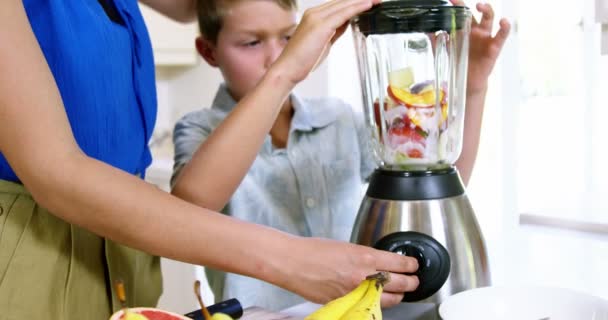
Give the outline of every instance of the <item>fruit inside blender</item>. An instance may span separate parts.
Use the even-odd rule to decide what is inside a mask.
[[[384,159],[390,163],[396,165],[439,164],[443,162],[447,153],[447,139],[448,115],[447,86],[432,80],[416,81],[411,67],[407,67],[389,72],[389,84],[387,88],[382,111],[378,99],[374,103],[374,114],[376,123],[383,146]],[[381,121],[385,122],[383,127]]]

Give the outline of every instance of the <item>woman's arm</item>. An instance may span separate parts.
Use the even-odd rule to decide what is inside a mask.
[[[0,150],[7,159],[16,173],[38,203],[65,221],[81,226],[97,234],[151,253],[193,263],[207,265],[235,272],[266,277],[251,267],[236,264],[230,259],[240,255],[258,267],[266,264],[262,258],[251,254],[241,244],[255,241],[273,251],[271,239],[282,239],[288,237],[278,232],[237,221],[180,200],[133,176],[87,156],[80,150],[74,138],[55,82],[31,29],[21,0],[7,0],[0,3],[0,74]],[[222,243],[218,246],[217,239],[222,239]],[[254,236],[258,232],[264,236]]]
[[[148,6],[162,14],[174,20],[181,22],[192,22],[196,20],[197,12],[197,0],[138,0],[142,3]]]
[[[87,156],[81,151],[75,141],[55,82],[30,26],[21,0],[5,0],[0,2],[0,101],[0,151],[39,204],[66,222],[81,226],[99,235],[153,254],[258,278],[295,292],[312,301],[325,302],[350,290],[368,274],[381,270],[403,273],[415,271],[417,266],[415,259],[350,244],[326,240],[298,238],[269,228],[240,221],[182,201],[133,176]],[[273,114],[298,79],[297,74],[278,71],[263,81],[249,103],[269,109],[268,114]],[[416,278],[396,275],[386,289],[396,293],[414,289],[417,284]],[[400,294],[384,296],[385,304],[396,304]],[[209,175],[205,180],[222,181],[225,171]],[[249,116],[245,110],[238,117]],[[223,158],[232,156],[229,152]]]

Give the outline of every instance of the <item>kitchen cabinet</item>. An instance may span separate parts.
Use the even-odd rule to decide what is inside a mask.
[[[149,31],[154,52],[155,62],[156,66],[192,66],[196,64],[197,60],[197,56],[194,42],[198,32],[197,22],[183,24],[172,20],[144,5],[140,4],[141,11]]]

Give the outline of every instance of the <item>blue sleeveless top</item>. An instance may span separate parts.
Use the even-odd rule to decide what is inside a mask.
[[[150,40],[136,0],[22,0],[30,23],[58,86],[73,133],[79,146],[87,155],[130,173],[143,173],[152,160],[148,144],[156,118],[156,99],[154,65]],[[18,178],[0,152],[0,179],[18,182]]]

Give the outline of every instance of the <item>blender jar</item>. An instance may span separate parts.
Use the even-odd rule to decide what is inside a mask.
[[[468,48],[471,19],[470,9],[460,6],[453,6],[446,0],[397,0],[383,2],[362,13],[351,20],[358,59],[366,119],[376,159],[385,170],[426,171],[451,167],[459,156],[462,148],[468,57]]]

